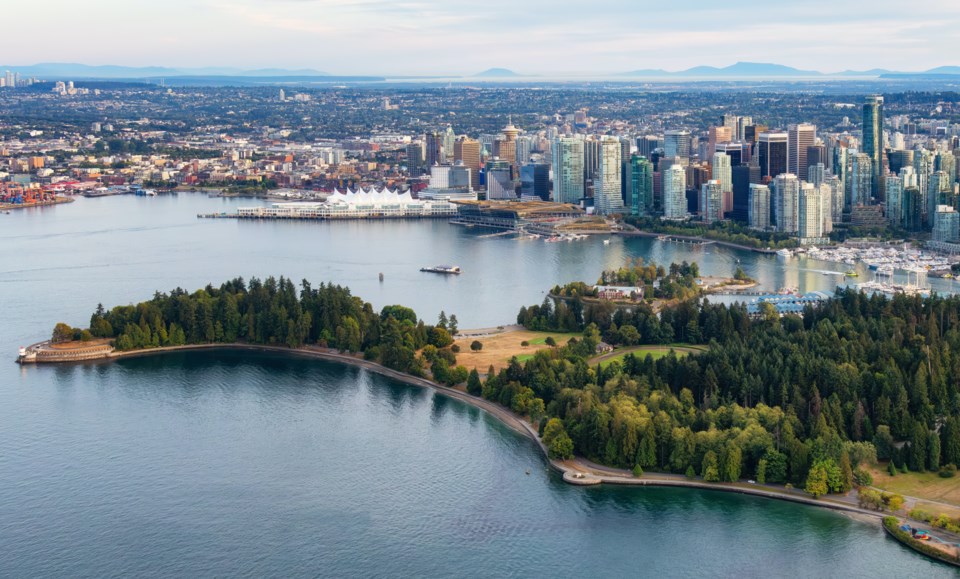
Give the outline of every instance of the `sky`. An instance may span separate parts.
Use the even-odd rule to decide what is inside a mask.
[[[44,62],[184,67],[225,66],[244,68],[309,68],[335,74],[407,74],[470,75],[491,67],[505,67],[524,74],[567,74],[596,75],[652,68],[679,70],[699,65],[726,66],[738,61],[769,62],[825,72],[879,68],[914,72],[944,65],[960,65],[955,45],[960,23],[960,0],[741,0],[737,2],[690,0],[237,0],[46,0],[41,3],[17,1],[4,8],[5,21],[21,23],[5,27],[0,39],[0,59],[4,65],[26,65]]]

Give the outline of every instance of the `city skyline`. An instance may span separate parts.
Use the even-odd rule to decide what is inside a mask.
[[[868,13],[857,7],[817,0],[800,6],[778,6],[748,1],[735,18],[725,9],[699,0],[682,6],[629,7],[603,0],[586,13],[580,4],[531,2],[521,5],[494,0],[481,8],[459,1],[433,5],[416,2],[384,2],[380,0],[203,0],[196,2],[173,0],[146,19],[139,3],[99,0],[83,5],[54,0],[43,22],[44,43],[35,43],[37,31],[34,27],[13,27],[0,42],[8,66],[64,61],[132,66],[272,68],[311,69],[342,75],[473,75],[491,67],[509,68],[523,74],[554,75],[609,75],[641,69],[683,70],[695,66],[727,66],[737,61],[755,60],[756,51],[730,39],[750,38],[749,47],[763,46],[763,60],[801,69],[831,73],[879,68],[917,72],[951,64],[951,31],[960,20],[960,5],[946,0],[931,0],[925,11],[904,12],[890,0],[875,2]],[[19,3],[7,11],[12,21],[33,19],[33,8]],[[136,26],[112,27],[103,34],[85,33],[80,43],[77,31],[102,29],[106,22],[137,22]]]

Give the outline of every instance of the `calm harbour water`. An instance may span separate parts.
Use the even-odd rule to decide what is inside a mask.
[[[354,368],[289,357],[232,352],[196,352],[89,365],[20,368],[11,361],[0,366],[0,577],[74,576],[600,576],[940,576],[951,572],[887,540],[880,529],[825,510],[724,493],[664,489],[572,488],[560,482],[531,442],[464,404]],[[443,309],[458,316],[462,328],[512,323],[519,305],[540,302],[547,287],[574,279],[594,280],[600,270],[640,256],[662,262],[696,259],[705,273],[729,276],[738,263],[768,288],[833,289],[821,270],[843,271],[843,266],[641,240],[588,241],[552,244],[495,237],[438,222],[260,223],[196,219],[195,215],[253,203],[181,196],[82,200],[67,206],[0,216],[0,300],[3,304],[0,355],[12,360],[17,346],[44,338],[57,320],[84,326],[99,300],[108,306],[148,299],[156,289],[191,288],[237,276],[284,275],[346,285],[377,307],[392,303],[408,304],[429,321]],[[466,272],[457,278],[419,273],[420,266],[455,262]]]

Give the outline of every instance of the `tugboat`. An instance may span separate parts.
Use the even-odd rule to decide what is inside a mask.
[[[421,272],[425,272],[446,274],[450,274],[459,275],[461,272],[460,266],[438,265],[433,267],[425,267],[420,269]]]

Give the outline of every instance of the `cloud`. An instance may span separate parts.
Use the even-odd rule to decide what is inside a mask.
[[[735,5],[699,0],[676,2],[633,3],[622,0],[484,0],[398,0],[168,0],[147,18],[142,17],[144,0],[48,0],[44,23],[45,43],[37,44],[29,27],[11,27],[0,38],[0,51],[11,64],[48,60],[112,60],[120,64],[313,67],[344,74],[469,74],[496,64],[528,72],[587,70],[605,73],[644,68],[682,69],[701,64],[724,66],[740,60],[776,62],[801,68],[834,71],[850,68],[886,68],[920,70],[951,63],[955,33],[960,21],[960,3],[955,0],[923,0],[923,10],[902,10],[902,0],[875,0],[869,4],[833,0],[779,1],[743,0]],[[21,2],[5,9],[10,21],[33,19],[33,8]],[[110,35],[86,35],[77,43],[78,31],[96,29],[110,23]]]

